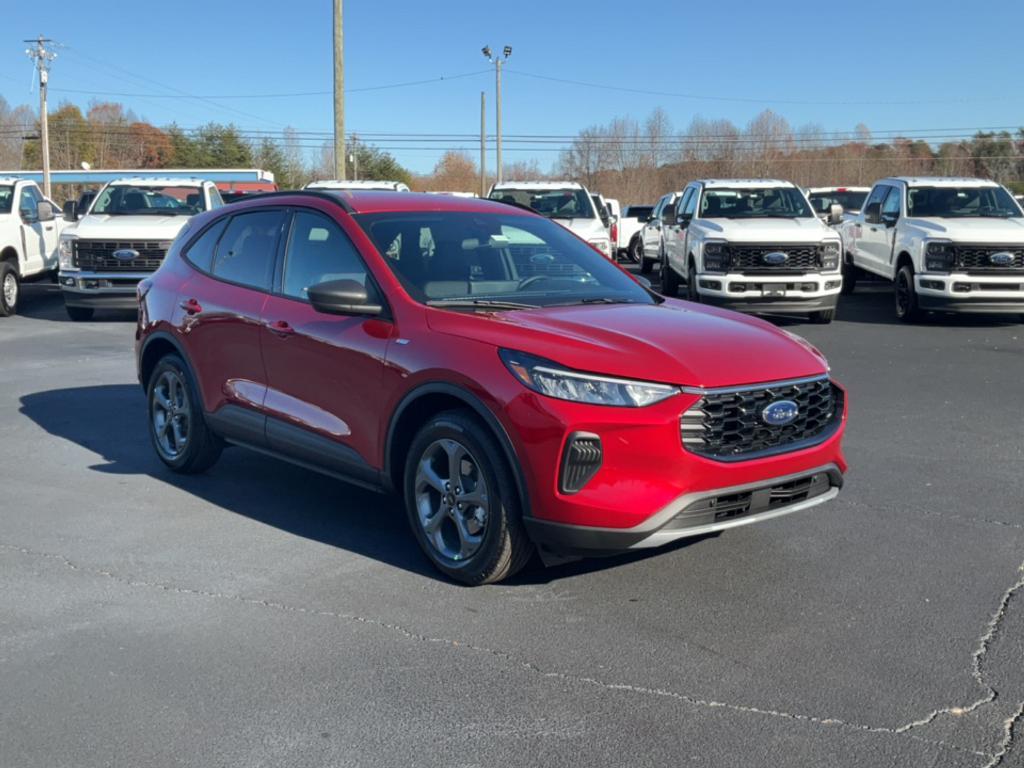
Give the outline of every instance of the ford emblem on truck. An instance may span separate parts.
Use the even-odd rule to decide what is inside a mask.
[[[791,400],[779,400],[771,403],[762,410],[761,417],[765,424],[772,426],[784,426],[793,422],[799,414],[799,407],[797,403]]]
[[[1010,252],[997,252],[990,255],[989,258],[990,263],[996,266],[1011,266],[1014,262],[1014,254]]]
[[[763,262],[768,265],[778,266],[788,262],[788,254],[781,252],[770,252],[764,254],[762,257]]]
[[[133,249],[118,249],[113,252],[113,257],[120,261],[131,261],[139,257],[139,252]]]

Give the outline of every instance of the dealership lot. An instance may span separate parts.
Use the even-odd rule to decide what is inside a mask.
[[[0,765],[643,765],[1024,765],[1024,503],[1024,387],[1024,326],[989,318],[949,317],[916,326],[894,324],[889,290],[870,287],[842,300],[832,326],[778,321],[823,349],[852,399],[846,449],[851,468],[843,494],[827,506],[666,550],[544,569],[535,565],[505,584],[469,590],[441,580],[418,551],[397,502],[234,448],[207,476],[175,477],[156,460],[145,433],[143,393],[134,379],[131,316],[99,315],[95,323],[70,323],[53,287],[28,286],[22,315],[0,321],[0,432],[5,458],[0,477],[0,684],[13,706],[0,713]]]

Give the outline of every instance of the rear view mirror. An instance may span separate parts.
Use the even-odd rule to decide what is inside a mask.
[[[369,315],[374,316],[382,314],[383,308],[380,304],[370,303],[369,293],[364,285],[354,280],[345,279],[324,282],[308,288],[307,293],[310,303],[317,312],[328,314],[351,315]]]
[[[831,204],[827,220],[829,224],[837,224],[841,222],[844,210],[842,206],[838,204]]]

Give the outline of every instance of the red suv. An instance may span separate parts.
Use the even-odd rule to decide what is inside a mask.
[[[308,191],[267,195],[194,217],[174,243],[159,271],[139,285],[138,374],[147,392],[150,436],[160,460],[177,472],[201,472],[215,463],[225,443],[246,446],[358,484],[402,494],[414,535],[430,560],[449,577],[471,584],[499,581],[522,567],[537,549],[545,561],[648,547],[806,509],[837,496],[846,466],[840,446],[846,415],[844,391],[830,379],[826,361],[812,345],[759,319],[658,296],[560,225],[524,209],[495,202],[409,193]]]

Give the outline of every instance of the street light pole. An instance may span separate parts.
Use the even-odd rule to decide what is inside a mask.
[[[497,183],[501,183],[503,177],[502,158],[502,107],[501,72],[503,62],[509,58],[512,52],[512,47],[507,45],[502,49],[503,56],[492,56],[492,52],[489,46],[484,46],[482,52],[486,59],[495,64],[496,76],[496,178]]]

